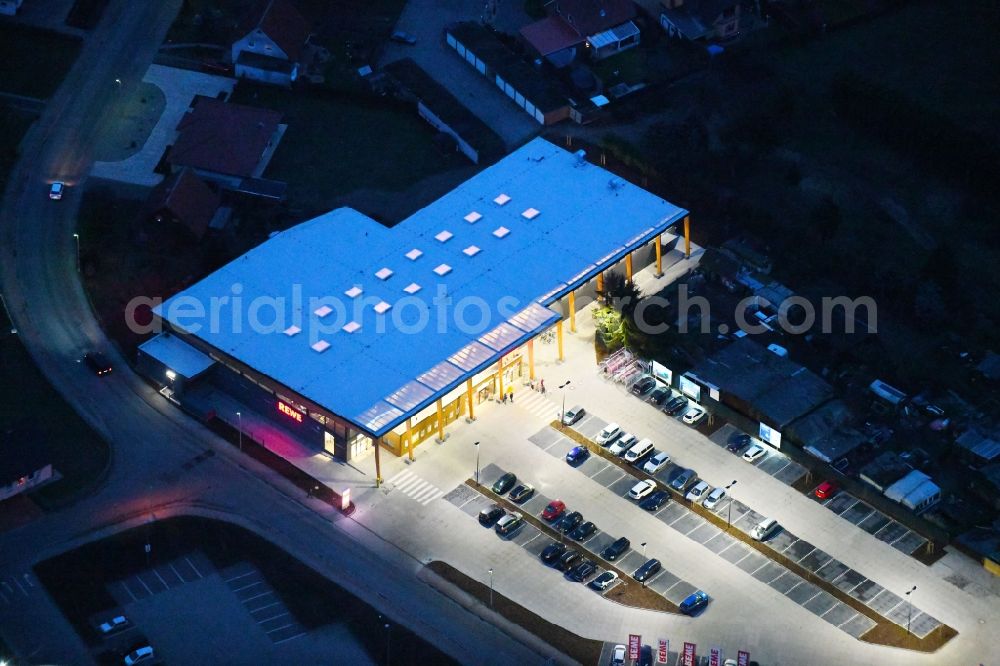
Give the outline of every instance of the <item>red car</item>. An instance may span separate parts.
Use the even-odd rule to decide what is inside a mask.
[[[542,513],[542,518],[547,521],[551,522],[557,519],[565,512],[566,506],[564,502],[560,500],[554,500],[548,504]]]
[[[814,491],[815,497],[819,499],[828,499],[832,497],[837,493],[838,489],[836,485],[829,481],[823,481]]]

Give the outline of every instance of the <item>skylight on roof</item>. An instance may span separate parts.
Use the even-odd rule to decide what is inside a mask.
[[[333,310],[328,305],[324,305],[314,310],[314,314],[321,318],[326,316],[330,314]]]
[[[351,321],[343,326],[342,329],[344,332],[351,333],[355,332],[361,328],[361,324],[355,321]]]
[[[503,238],[509,234],[510,230],[503,226],[502,226],[493,231],[493,235],[498,238]]]
[[[424,254],[421,250],[414,248],[407,252],[405,256],[412,261],[414,261]]]
[[[522,212],[522,217],[523,217],[529,220],[533,219],[539,215],[541,212],[534,208],[529,208]]]
[[[375,273],[376,276],[381,280],[385,280],[389,278],[393,273],[393,271],[387,267],[384,267]]]
[[[295,335],[301,332],[301,328],[297,326],[293,325],[284,330],[284,334],[290,337]]]
[[[331,346],[330,343],[324,340],[320,340],[310,346],[315,352],[321,353],[327,350]]]
[[[416,283],[412,283],[403,289],[407,294],[414,294],[421,290],[421,286]]]
[[[443,276],[451,272],[452,268],[447,264],[442,263],[435,268],[434,271],[438,276]]]
[[[504,193],[500,193],[493,201],[498,205],[503,206],[511,200],[511,197]]]
[[[470,245],[463,250],[463,253],[470,257],[474,256],[480,252],[480,248],[474,245]]]
[[[381,301],[374,306],[374,310],[379,314],[383,314],[388,311],[392,307],[389,303],[385,301]]]
[[[481,219],[482,215],[476,211],[472,211],[463,218],[470,223],[474,223]]]
[[[440,232],[434,237],[440,242],[446,242],[454,236],[450,231],[444,230]]]
[[[343,293],[350,298],[355,298],[363,293],[362,289],[359,285],[355,285]]]

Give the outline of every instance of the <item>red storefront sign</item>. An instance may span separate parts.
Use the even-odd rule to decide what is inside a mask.
[[[277,406],[278,411],[279,411],[287,416],[300,423],[303,422],[303,417],[302,413],[281,401],[278,401]]]
[[[640,655],[641,635],[631,634],[630,633],[628,642],[629,650],[629,658],[633,660],[638,659]]]
[[[666,664],[668,659],[669,647],[669,639],[659,639],[657,659],[657,663]]]
[[[682,662],[683,666],[695,666],[696,652],[696,644],[688,642],[685,642],[682,654]]]
[[[749,660],[750,656],[748,652],[742,650],[738,652],[737,665],[740,666],[749,666]]]
[[[720,648],[716,647],[712,647],[710,651],[710,660],[709,662],[710,666],[722,666],[722,652]]]

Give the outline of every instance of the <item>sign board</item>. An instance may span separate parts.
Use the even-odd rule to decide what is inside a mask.
[[[712,647],[710,651],[710,655],[709,666],[722,666],[722,652],[721,648],[717,647]]]
[[[341,510],[346,511],[350,506],[350,499],[351,491],[349,487],[343,491],[341,505]]]
[[[780,431],[773,429],[761,421],[759,424],[759,438],[763,441],[779,449],[781,448],[781,435]]]
[[[640,657],[641,635],[634,634],[630,634],[628,642],[629,654],[629,659],[636,660]]]
[[[300,423],[304,422],[302,413],[292,407],[281,401],[278,401],[277,405],[278,411],[284,414],[290,418]]]
[[[720,401],[720,395],[718,387],[710,386],[709,388],[710,398],[718,402]]]
[[[750,654],[746,651],[740,650],[738,653],[737,666],[749,666]]]
[[[683,649],[681,662],[683,666],[696,666],[696,644],[685,641]]]
[[[664,382],[668,386],[672,386],[672,372],[670,369],[656,361],[652,361],[652,373],[654,377]]]
[[[701,386],[690,379],[686,375],[682,375],[679,379],[679,386],[682,392],[689,397],[697,402],[700,402],[701,392]]]
[[[657,658],[657,663],[662,664],[666,664],[668,659],[669,647],[669,639],[659,639]]]

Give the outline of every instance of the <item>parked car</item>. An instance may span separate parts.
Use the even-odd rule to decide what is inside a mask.
[[[131,626],[130,621],[123,615],[119,615],[110,618],[105,621],[99,623],[97,629],[102,636],[109,636],[125,629]]]
[[[836,495],[839,490],[839,488],[832,482],[828,480],[822,482],[814,491],[815,497],[819,499],[828,499]]]
[[[562,419],[563,425],[570,426],[579,421],[585,413],[584,407],[578,405],[564,412]]]
[[[596,565],[592,560],[586,559],[574,566],[565,573],[566,577],[571,580],[577,582],[583,582],[594,574],[598,570]]]
[[[725,488],[717,487],[710,492],[702,501],[702,505],[707,509],[714,510],[719,503],[727,494]]]
[[[660,561],[654,558],[648,560],[633,572],[633,577],[636,581],[643,582],[653,577],[662,567]]]
[[[590,452],[588,448],[584,446],[574,446],[566,455],[566,462],[571,465],[576,465],[580,464],[590,456]]]
[[[557,519],[564,513],[566,506],[564,502],[557,499],[550,502],[542,512],[542,518],[547,521],[553,522]]]
[[[632,393],[638,396],[643,396],[651,391],[656,385],[656,380],[652,377],[647,375],[634,382],[631,388]]]
[[[693,469],[685,468],[680,470],[674,478],[670,482],[670,487],[679,492],[685,492],[687,489],[697,478],[696,472]]]
[[[658,510],[669,501],[670,495],[668,491],[664,490],[658,490],[651,494],[640,502],[639,505],[642,509],[649,511],[656,511]]]
[[[565,534],[567,534],[573,530],[583,522],[583,515],[578,511],[573,511],[563,517],[558,526],[559,531]]]
[[[616,645],[613,650],[610,666],[624,666],[627,652],[625,645]]]
[[[504,516],[496,523],[495,528],[496,533],[501,536],[510,536],[520,528],[524,523],[523,516],[518,513],[511,513]]]
[[[85,354],[84,361],[89,368],[98,376],[103,376],[112,372],[112,365],[102,352],[90,352]]]
[[[403,31],[398,30],[393,32],[390,37],[391,41],[408,45],[416,45],[416,37]]]
[[[516,486],[510,493],[508,497],[511,501],[517,504],[522,504],[533,496],[535,492],[534,487],[530,484],[523,483]]]
[[[621,427],[616,423],[610,423],[597,434],[596,443],[602,446],[607,446],[623,434]]]
[[[503,495],[513,488],[517,481],[517,478],[515,474],[509,472],[504,474],[493,484],[492,489],[493,492],[498,495]]]
[[[765,518],[751,529],[750,536],[755,540],[760,541],[764,541],[777,532],[780,526],[776,519],[770,518]]]
[[[754,444],[749,447],[742,455],[742,459],[747,462],[755,462],[766,455],[766,451],[762,446]]]
[[[665,452],[660,451],[654,455],[645,462],[642,469],[649,474],[654,474],[662,469],[666,464],[670,462],[670,456]]]
[[[565,571],[574,566],[581,560],[581,554],[574,549],[568,549],[559,557],[554,566],[561,571]]]
[[[736,435],[732,438],[727,446],[727,450],[733,453],[738,453],[744,449],[747,446],[751,444],[752,440],[751,436],[744,433]]]
[[[144,645],[133,650],[125,656],[123,661],[126,666],[132,666],[135,664],[145,663],[153,661],[155,657],[154,651],[152,647],[148,645]]]
[[[706,411],[700,407],[696,406],[689,409],[683,416],[683,422],[693,426],[698,424],[706,415]]]
[[[556,541],[554,541],[544,548],[540,556],[541,560],[545,563],[551,565],[555,563],[562,556],[566,550],[567,546],[563,543]]]
[[[690,488],[685,497],[689,501],[699,503],[706,494],[712,489],[706,481],[700,481]]]
[[[593,535],[597,528],[594,523],[590,521],[586,521],[577,526],[569,535],[574,541],[582,541]]]
[[[671,392],[668,388],[661,386],[656,386],[647,398],[647,401],[654,405],[661,406],[670,397]]]
[[[662,409],[666,413],[671,416],[675,416],[678,414],[688,406],[688,398],[681,396],[679,396],[666,403]]]
[[[612,585],[616,581],[618,580],[618,573],[611,571],[604,571],[588,584],[593,589],[603,591]]]
[[[651,439],[645,438],[632,446],[626,453],[624,457],[625,461],[635,464],[642,460],[654,450],[654,445]]]
[[[478,518],[479,523],[484,526],[489,527],[493,526],[505,513],[504,509],[499,504],[495,504],[480,511]]]
[[[691,616],[695,614],[707,606],[709,598],[705,592],[698,590],[687,597],[679,604],[679,609],[683,614]]]
[[[621,456],[637,442],[637,437],[629,433],[623,433],[620,437],[611,444],[608,449],[609,453],[616,456]]]
[[[621,537],[608,546],[602,551],[601,556],[604,559],[608,561],[614,561],[630,549],[630,541],[625,537]]]
[[[645,479],[635,483],[628,493],[628,498],[634,500],[640,500],[652,493],[656,489],[656,485],[654,481]]]
[[[63,196],[65,189],[65,183],[58,181],[54,181],[50,186],[48,195],[50,200],[60,200]]]

